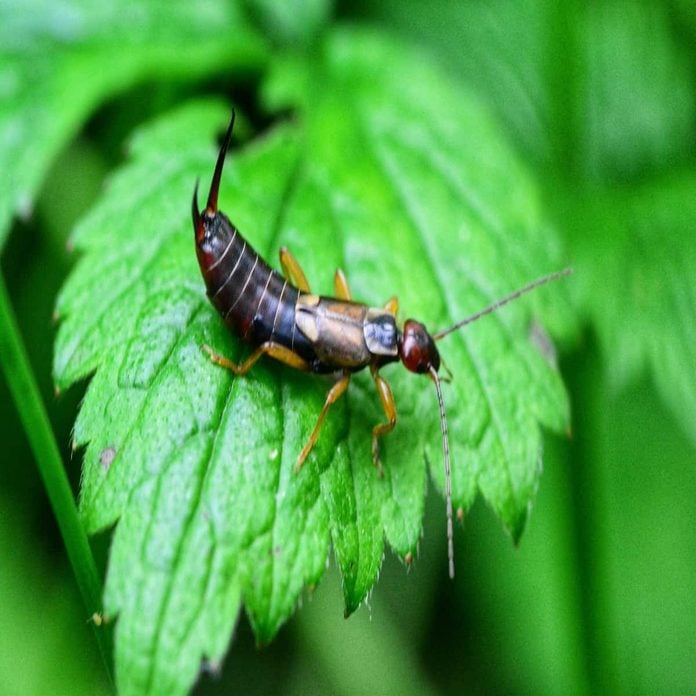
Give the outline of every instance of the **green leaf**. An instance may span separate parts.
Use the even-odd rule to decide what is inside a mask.
[[[396,365],[382,370],[394,390],[399,416],[397,428],[383,443],[384,478],[379,477],[370,457],[371,427],[385,418],[368,374],[356,375],[348,393],[331,411],[316,446],[299,475],[292,467],[315,422],[330,382],[264,360],[242,379],[210,363],[199,347],[203,342],[236,360],[245,352],[207,301],[194,254],[189,208],[195,177],[209,181],[216,156],[211,137],[229,117],[227,106],[194,103],[144,129],[133,139],[130,163],[115,175],[104,198],[77,229],[73,241],[84,254],[57,301],[62,322],[56,344],[55,379],[61,387],[95,372],[75,427],[75,445],[87,445],[80,508],[91,532],[116,523],[105,601],[106,613],[117,614],[117,681],[128,690],[179,692],[189,688],[203,656],[215,663],[221,660],[242,601],[260,643],[270,640],[297,605],[303,586],[316,584],[323,574],[331,540],[343,578],[347,614],[359,606],[377,578],[386,540],[400,556],[417,554],[426,478],[423,454],[431,461],[437,486],[444,486],[437,404],[433,385]],[[279,59],[267,88],[268,99],[300,108],[297,118],[229,157],[219,202],[257,250],[272,261],[280,244],[287,244],[302,264],[315,292],[331,293],[333,268],[344,267],[356,298],[378,306],[397,292],[403,316],[421,317],[431,328],[447,326],[560,264],[553,231],[542,223],[533,186],[482,110],[428,62],[383,35],[341,30],[330,35],[311,64]],[[529,333],[533,317],[555,316],[560,326],[571,321],[563,283],[519,302],[442,342],[441,350],[455,377],[444,389],[450,422],[454,505],[467,510],[479,489],[517,540],[522,532],[537,485],[541,459],[541,427],[566,428],[569,410],[560,377]]]
[[[604,353],[604,360],[612,386],[616,389],[624,387],[638,378],[645,368],[651,373],[660,394],[695,443],[696,429],[692,415],[696,406],[696,318],[693,311],[696,304],[696,245],[693,234],[696,217],[696,170],[657,180],[625,192],[597,192],[587,195],[566,216],[573,233],[573,245],[578,267],[576,287],[580,303],[596,328]]]
[[[235,4],[214,0],[198,3],[163,0],[150,0],[146,2],[102,3],[91,0],[65,0],[48,5],[42,0],[11,0],[0,5],[0,169],[9,174],[0,190],[0,249],[8,233],[13,214],[29,215],[37,192],[52,160],[69,139],[74,135],[95,107],[108,98],[144,80],[191,80],[232,65],[245,66],[260,63],[263,49],[261,42],[249,29]]]

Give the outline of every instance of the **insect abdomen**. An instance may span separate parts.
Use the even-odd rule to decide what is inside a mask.
[[[217,212],[215,216],[207,219],[204,213],[205,237],[197,246],[200,266],[206,283],[208,295],[217,310],[234,333],[253,345],[259,345],[267,341],[274,341],[291,349],[310,363],[317,359],[309,341],[295,328],[295,307],[299,291],[279,274],[268,266],[262,258],[244,238],[224,214]]]

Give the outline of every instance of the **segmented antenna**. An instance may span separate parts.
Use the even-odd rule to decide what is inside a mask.
[[[440,413],[444,458],[447,529],[448,558],[449,566],[449,575],[450,579],[454,579],[454,558],[453,535],[453,516],[451,486],[451,476],[447,421],[439,376],[435,369],[431,364],[430,369],[430,374],[436,386]]]
[[[542,285],[559,279],[572,273],[572,268],[565,269],[542,277],[522,288],[499,300],[482,310],[470,316],[448,328],[438,332],[433,335],[433,339],[437,341],[468,324],[473,322],[486,315],[492,312],[532,290]]]

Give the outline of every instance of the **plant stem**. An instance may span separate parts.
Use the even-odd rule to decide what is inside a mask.
[[[85,532],[80,521],[72,492],[63,465],[57,444],[16,322],[2,274],[0,274],[0,368],[3,372],[23,424],[63,539],[74,574],[85,605],[90,616],[101,610],[101,594],[102,582]],[[109,680],[113,683],[110,658],[109,633],[95,625],[94,630]]]

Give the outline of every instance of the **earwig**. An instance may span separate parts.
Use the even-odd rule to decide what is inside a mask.
[[[397,421],[396,407],[391,388],[378,371],[386,364],[399,361],[411,372],[428,375],[435,384],[439,408],[445,472],[448,557],[450,578],[454,576],[453,526],[449,441],[446,416],[439,374],[441,361],[436,341],[508,303],[533,289],[572,273],[568,269],[545,276],[444,330],[431,334],[422,323],[409,318],[401,329],[397,324],[398,301],[394,296],[381,308],[374,308],[352,300],[348,282],[339,268],[334,275],[335,297],[320,296],[312,293],[300,265],[288,250],[282,246],[279,256],[283,275],[272,269],[251,246],[225,214],[218,210],[218,193],[224,162],[235,120],[234,111],[217,159],[205,210],[200,211],[197,199],[197,183],[193,193],[192,214],[197,256],[209,298],[231,330],[254,348],[250,356],[238,365],[216,353],[207,345],[202,346],[213,362],[239,375],[245,375],[262,355],[267,355],[298,370],[335,375],[336,379],[327,396],[312,433],[297,458],[295,469],[299,471],[316,442],[328,410],[348,388],[351,374],[369,366],[387,421],[374,426],[372,432],[372,458],[381,476],[382,470],[379,455],[379,438],[392,431]]]

